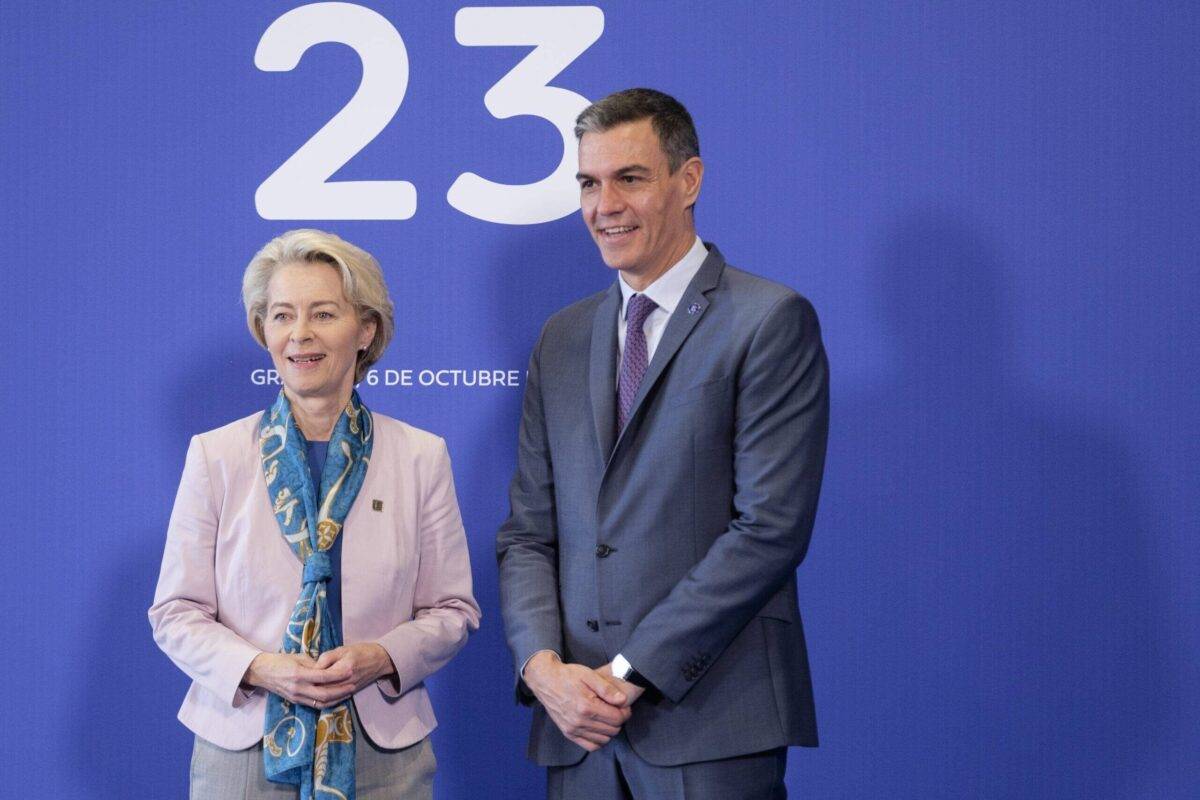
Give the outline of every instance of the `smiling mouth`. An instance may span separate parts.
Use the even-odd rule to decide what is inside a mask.
[[[638,229],[639,226],[612,226],[614,227],[600,228],[598,230],[602,237],[611,239],[626,235]]]
[[[288,360],[295,364],[304,365],[317,363],[325,358],[325,354],[303,354],[305,355],[289,356]]]

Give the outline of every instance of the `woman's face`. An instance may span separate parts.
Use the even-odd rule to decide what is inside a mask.
[[[353,386],[357,352],[371,343],[376,327],[374,321],[360,322],[358,315],[344,294],[340,274],[335,267],[321,263],[292,263],[277,267],[268,285],[264,333],[270,355],[286,390],[292,397],[341,399],[348,397]]]

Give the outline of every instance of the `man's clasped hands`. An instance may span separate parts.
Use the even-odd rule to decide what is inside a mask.
[[[597,750],[608,742],[632,716],[632,704],[643,694],[645,689],[613,676],[611,662],[593,669],[579,664],[563,663],[556,653],[542,650],[530,658],[523,672],[524,683],[541,703],[564,736],[589,752]]]

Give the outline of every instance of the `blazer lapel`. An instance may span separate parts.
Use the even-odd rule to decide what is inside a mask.
[[[638,411],[669,363],[702,317],[709,304],[704,294],[717,286],[725,263],[716,246],[706,243],[709,248],[709,254],[692,280],[672,314],[657,346],[631,406],[626,430],[632,427],[638,415]],[[625,435],[623,431],[614,448],[619,446]]]
[[[615,281],[595,311],[591,341],[589,385],[594,422],[601,464],[608,461],[614,445],[616,421],[617,327],[621,293]]]

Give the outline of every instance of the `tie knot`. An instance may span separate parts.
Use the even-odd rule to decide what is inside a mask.
[[[324,551],[317,551],[312,553],[304,564],[303,577],[303,583],[307,584],[312,582],[325,581],[332,577],[332,562],[328,553]]]
[[[652,300],[643,294],[638,293],[632,296],[628,302],[627,311],[627,321],[632,321],[636,326],[640,327],[652,311],[657,308],[657,304]]]

